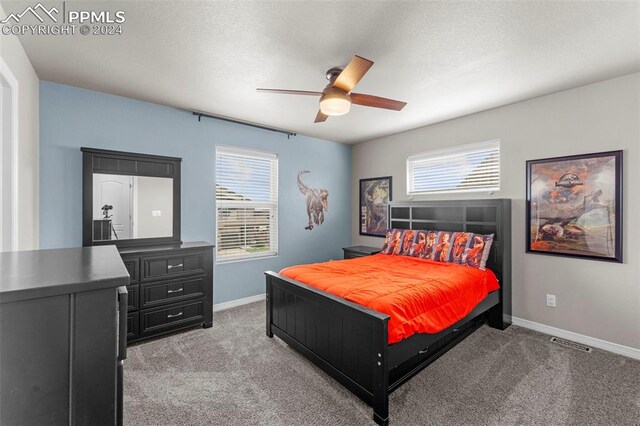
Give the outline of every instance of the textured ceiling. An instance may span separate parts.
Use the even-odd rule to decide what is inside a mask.
[[[221,1],[67,2],[67,8],[125,10],[127,19],[122,36],[24,36],[20,38],[40,79],[48,80],[187,109],[194,109],[260,123],[334,141],[354,143],[640,70],[640,2],[507,1],[501,2],[298,1],[227,2]],[[325,84],[325,71],[332,66],[344,66],[355,53],[376,62],[355,91],[407,101],[408,105],[400,112],[353,106],[349,115],[331,118],[325,123],[313,124],[318,107],[315,97],[257,94],[255,87],[321,90]],[[2,2],[8,14],[34,2]]]

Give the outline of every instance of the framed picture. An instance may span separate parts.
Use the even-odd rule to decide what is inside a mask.
[[[387,229],[388,215],[388,205],[392,197],[392,176],[362,179],[360,181],[359,225],[360,235],[384,237]]]
[[[622,262],[622,151],[612,151],[599,153],[526,161],[527,198],[526,217],[527,221],[526,252],[577,257],[616,262]]]

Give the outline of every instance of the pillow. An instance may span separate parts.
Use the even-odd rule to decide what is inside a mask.
[[[417,230],[415,235],[413,244],[409,254],[411,256],[426,259],[432,259],[434,254],[435,244],[437,240],[437,232],[433,231],[423,230]]]
[[[453,232],[445,231],[439,231],[436,238],[435,247],[433,251],[432,260],[440,262],[450,262],[450,255],[452,251],[452,236]]]
[[[493,240],[494,234],[485,235],[468,232],[393,229],[389,229],[386,234],[386,238],[381,253],[391,255],[404,255],[442,262],[459,264],[485,270],[486,265]]]
[[[416,231],[408,229],[403,232],[401,242],[402,240],[402,246],[400,252],[397,254],[409,256],[414,242]]]
[[[403,245],[402,243],[403,241],[402,236],[405,230],[401,229],[390,229],[386,231],[385,241],[381,251],[382,254],[393,255],[400,254]]]
[[[491,247],[493,240],[494,234],[485,235],[467,232],[455,232],[452,236],[451,248],[448,261],[454,263],[473,267],[481,270],[485,270]]]
[[[381,253],[391,255],[409,255],[414,241],[414,236],[416,231],[407,229],[388,229],[385,240]]]

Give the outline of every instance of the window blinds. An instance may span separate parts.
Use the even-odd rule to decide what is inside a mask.
[[[408,195],[417,194],[452,192],[479,191],[495,191],[500,189],[500,140],[462,146],[451,149],[428,152],[407,157],[407,191]]]
[[[274,255],[278,252],[278,160],[276,154],[218,146],[216,150],[216,220],[217,260],[221,262]]]

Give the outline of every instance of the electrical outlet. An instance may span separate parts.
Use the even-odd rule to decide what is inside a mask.
[[[556,296],[551,294],[546,294],[546,303],[548,307],[556,307]]]
[[[160,217],[162,214],[163,213],[159,210],[156,210],[152,211],[152,216],[155,217]]]

